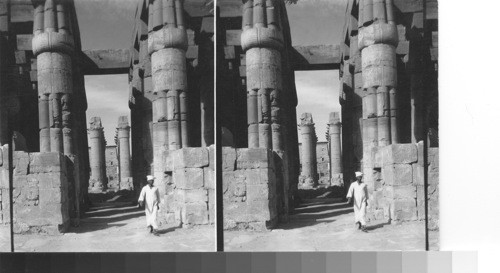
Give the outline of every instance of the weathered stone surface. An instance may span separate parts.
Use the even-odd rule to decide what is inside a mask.
[[[248,203],[246,213],[250,215],[251,215],[253,221],[259,221],[263,222],[271,220],[277,216],[276,204],[274,199],[270,200],[267,200],[255,201]]]
[[[212,225],[213,224],[216,222],[216,205],[215,190],[213,189],[208,189],[208,208],[209,206],[208,213],[209,221]]]
[[[15,151],[13,155],[14,173],[14,175],[27,175],[29,170],[30,158],[29,154],[25,152],[21,152]]]
[[[271,187],[275,187],[276,181],[276,177],[274,172],[272,169],[262,168],[260,169],[254,169],[246,170],[245,169],[244,174],[246,178],[247,184],[251,185],[268,184],[270,188]]]
[[[413,184],[418,185],[424,185],[424,167],[419,165],[420,164],[412,164],[413,171],[412,169],[413,175]]]
[[[400,186],[412,184],[413,179],[413,167],[409,164],[396,164],[392,165],[385,166],[382,170],[382,177],[385,184],[390,185],[395,185],[393,186],[402,185]]]
[[[395,199],[412,200],[416,199],[417,191],[416,186],[412,185],[407,185],[405,186],[394,186],[394,197]]]
[[[204,147],[198,147],[196,148],[184,148],[177,150],[173,153],[173,161],[175,169],[192,168],[200,168],[205,167],[209,165],[209,155],[208,148]]]
[[[229,147],[222,147],[222,167],[223,171],[232,171],[236,169],[236,159],[237,155],[236,153],[236,149]]]
[[[94,50],[84,50],[83,53],[85,57],[83,63],[83,72],[86,75],[94,75],[126,73],[129,71],[130,65],[130,49],[96,49]]]
[[[215,189],[215,171],[212,169],[208,167],[209,168],[203,168],[204,176],[204,187],[208,189]]]
[[[215,148],[215,144],[208,146],[209,158],[209,167],[211,170],[215,170],[216,168],[216,163],[215,159],[216,153]]]
[[[247,202],[262,201],[269,200],[273,198],[274,196],[268,185],[264,184],[260,184],[262,185],[247,185],[246,188],[246,197]]]
[[[184,198],[184,202],[187,203],[204,203],[208,202],[208,194],[206,189],[202,188],[201,189],[185,190],[183,192],[185,197]]]
[[[62,158],[62,154],[53,152],[51,153],[30,153],[30,167],[29,172],[32,174],[41,173],[45,173],[60,172],[65,173],[66,169],[66,161]]]
[[[28,22],[33,21],[33,19],[34,9],[32,4],[19,4],[17,5],[11,5],[10,10],[11,22],[17,23],[22,22]]]
[[[236,166],[237,170],[246,169],[273,168],[274,164],[272,153],[269,149],[263,148],[244,148],[242,149],[237,149],[237,157]]]
[[[32,41],[33,35],[29,34],[21,34],[16,36],[17,48],[19,50],[24,50],[31,51],[32,49]]]
[[[417,220],[417,211],[416,207],[415,200],[407,201],[400,201],[396,200],[395,202],[394,200],[394,216],[392,219],[396,221],[413,221]]]
[[[379,149],[382,154],[383,165],[394,164],[410,164],[418,161],[417,152],[417,146],[414,144],[393,144]]]
[[[199,168],[188,168],[184,169],[176,170],[173,175],[173,180],[176,187],[180,189],[198,189],[203,187],[204,183],[204,176],[203,169]]]

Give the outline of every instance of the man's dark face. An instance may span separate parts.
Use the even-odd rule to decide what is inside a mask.
[[[362,179],[363,177],[362,176],[358,176],[357,179],[358,182],[361,183],[362,183]]]
[[[149,186],[153,186],[154,180],[148,180],[147,182]]]

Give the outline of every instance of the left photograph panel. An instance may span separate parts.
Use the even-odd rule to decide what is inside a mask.
[[[55,252],[216,251],[215,211],[214,86],[214,1],[196,0],[0,0],[0,252]]]

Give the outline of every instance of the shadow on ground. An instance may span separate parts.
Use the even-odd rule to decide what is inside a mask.
[[[335,221],[335,217],[353,212],[353,208],[338,198],[324,198],[322,199],[305,199],[293,212],[290,216],[288,223],[279,224],[276,229],[284,229],[284,230],[300,228],[325,223],[331,223]]]
[[[125,192],[120,192],[116,193],[90,194],[91,206],[81,219],[78,227],[70,227],[67,233],[81,233],[92,232],[113,227],[121,227],[127,225],[122,223],[116,223],[130,220],[128,219],[138,218],[144,215],[144,210],[137,207],[134,204],[135,197],[131,193]]]

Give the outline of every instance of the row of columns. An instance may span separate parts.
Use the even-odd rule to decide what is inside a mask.
[[[302,140],[302,167],[299,181],[302,183],[302,188],[309,188],[318,186],[319,175],[317,169],[317,153],[316,149],[317,143],[317,137],[312,115],[309,113],[303,113],[300,119],[300,123],[299,127],[301,132]],[[338,112],[331,112],[329,118],[329,144],[330,153],[329,157],[330,165],[330,173],[332,177],[330,185],[340,186],[341,182],[336,178],[343,173],[342,164],[341,135],[341,126],[340,117]]]
[[[106,143],[104,135],[104,130],[100,117],[92,117],[90,123],[89,129],[90,149],[90,157],[91,173],[89,189],[92,192],[101,192],[106,189],[107,185],[106,161],[105,157]],[[117,155],[119,163],[119,169],[120,189],[130,189],[129,180],[132,176],[130,154],[130,128],[127,116],[122,116],[118,118],[117,135]]]

